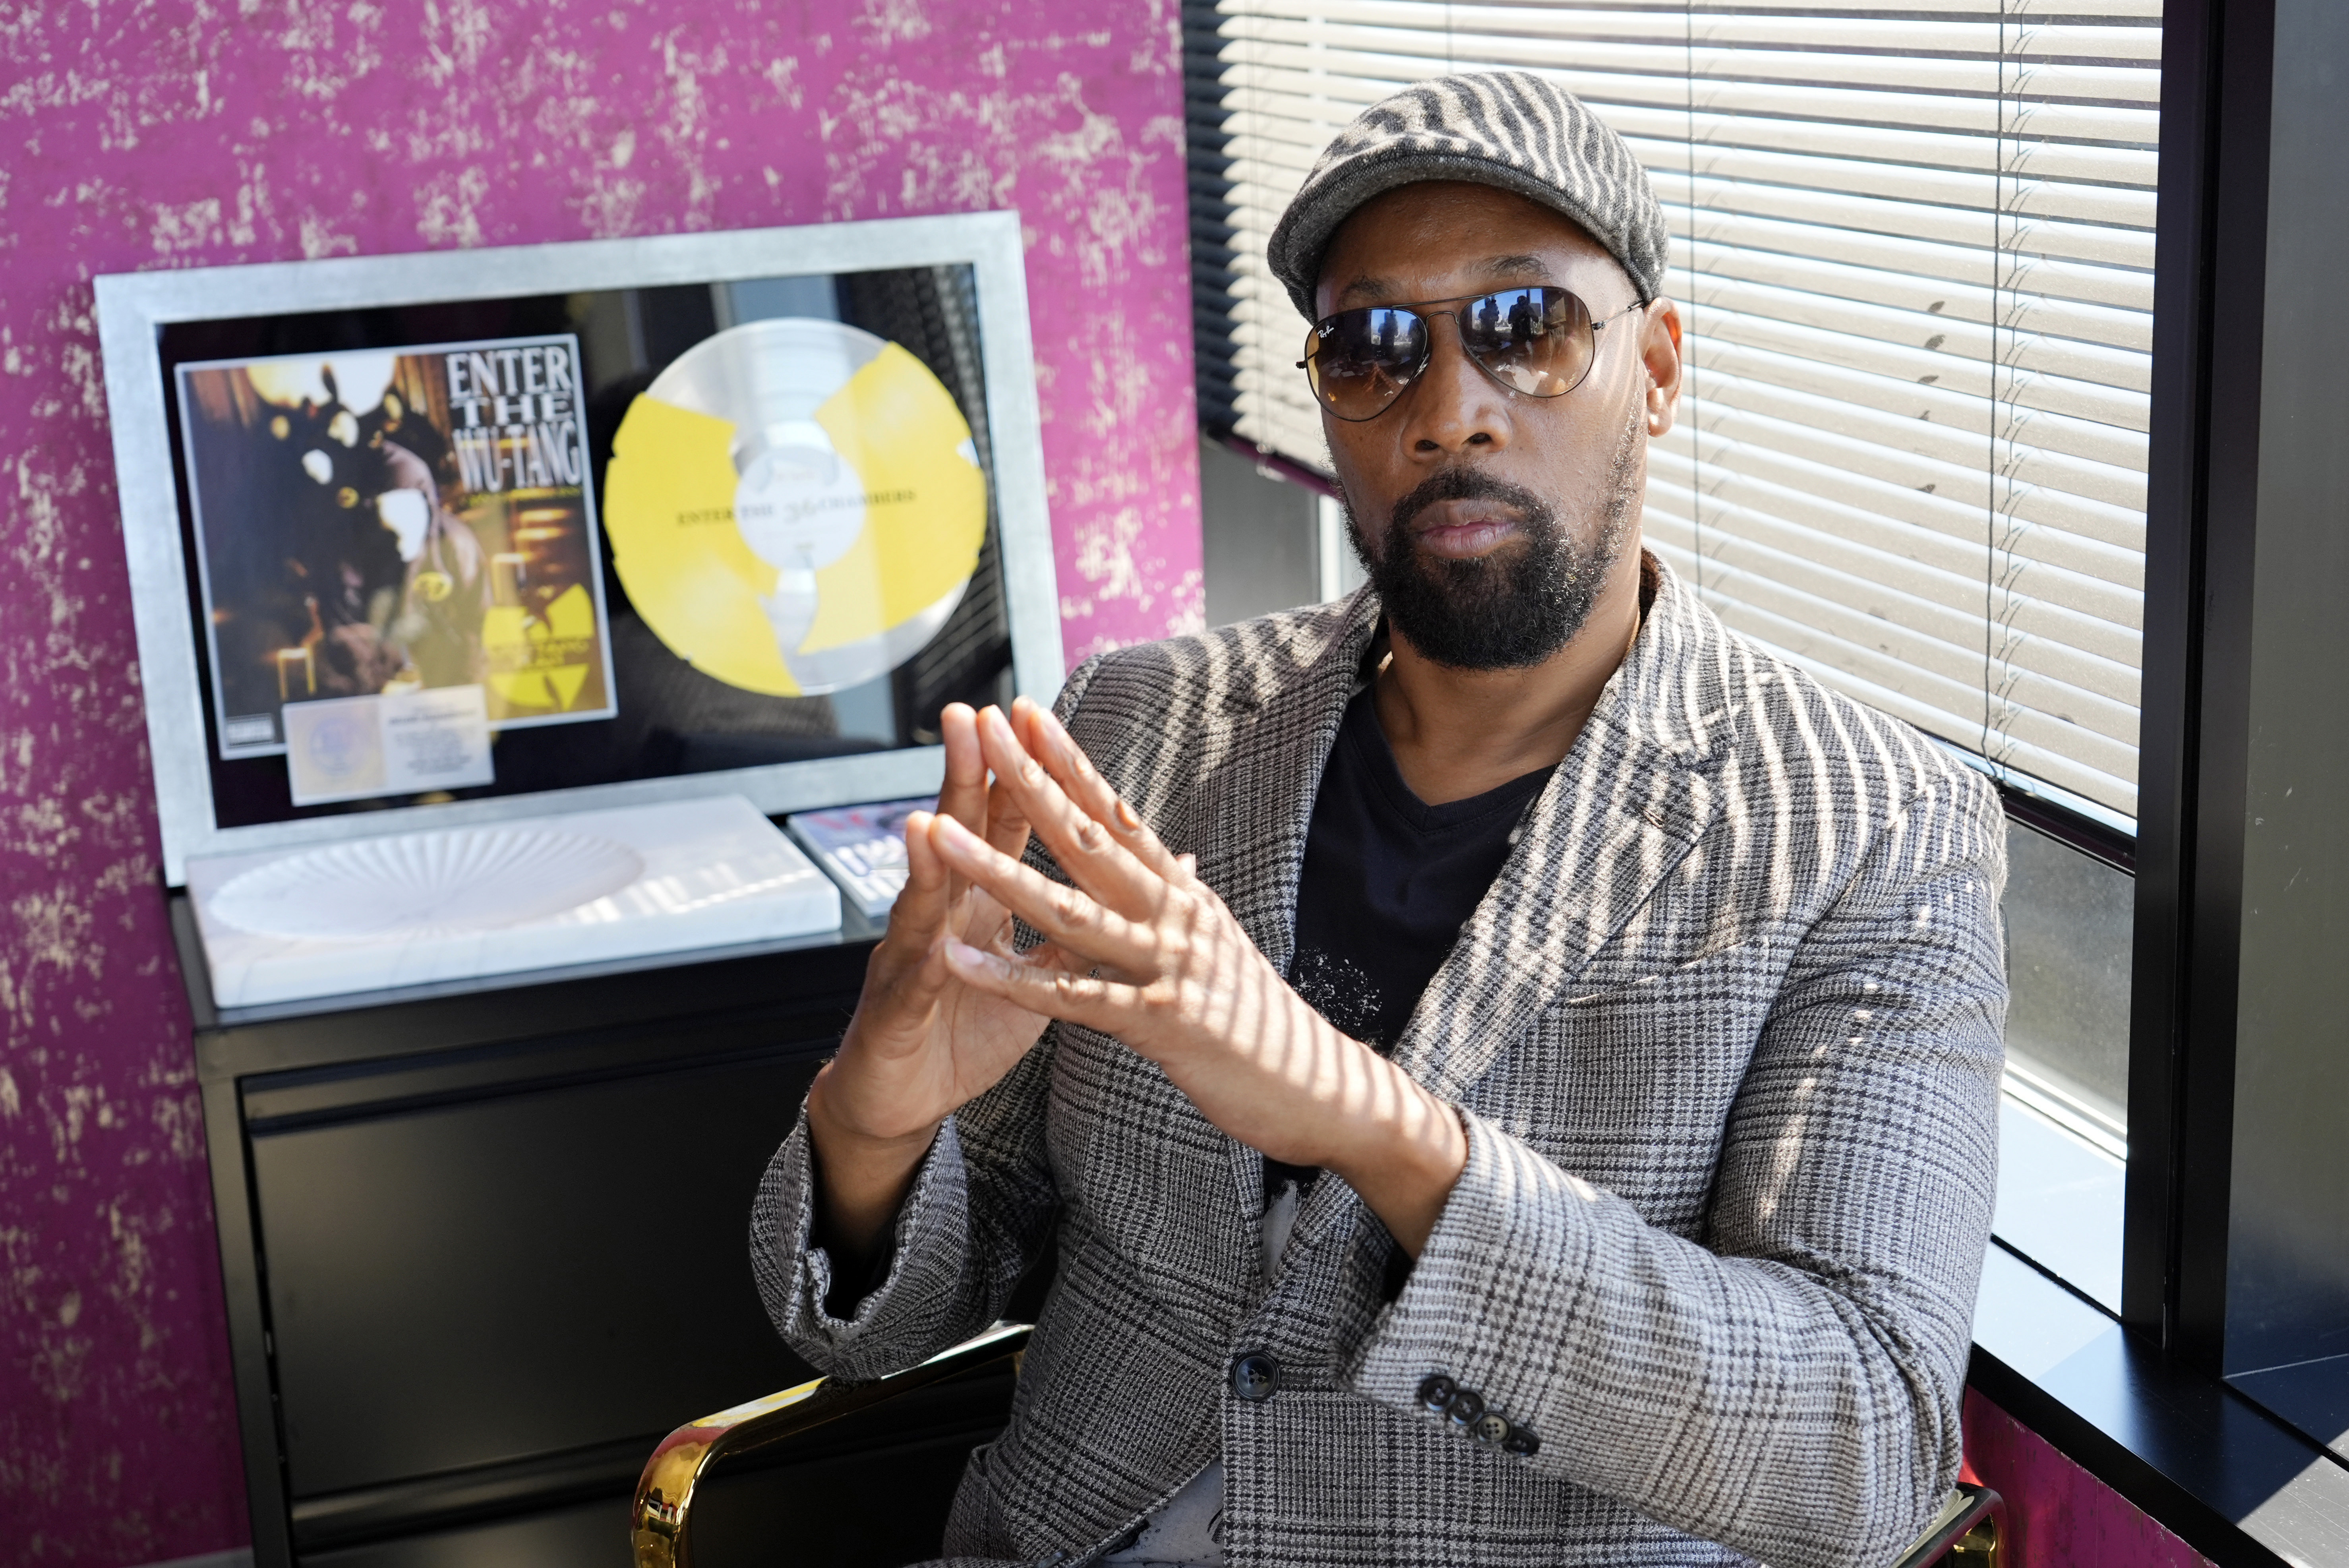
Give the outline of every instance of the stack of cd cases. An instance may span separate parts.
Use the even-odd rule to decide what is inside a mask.
[[[936,795],[792,814],[787,817],[787,826],[840,887],[848,901],[868,919],[885,918],[907,878],[905,823],[911,812],[936,810]]]

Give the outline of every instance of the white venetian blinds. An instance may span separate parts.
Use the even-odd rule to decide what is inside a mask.
[[[1262,260],[1269,230],[1325,142],[1361,108],[1412,78],[1507,66],[1551,73],[1621,132],[1650,169],[1674,234],[1670,292],[1684,311],[1692,378],[1680,428],[1652,452],[1646,536],[1731,627],[1798,660],[1832,684],[2021,774],[2128,819],[2135,808],[2160,0],[1913,0],[1899,12],[1828,0],[1794,9],[1702,5],[1443,4],[1443,0],[1190,0],[1186,20],[1202,409],[1257,444],[1326,469],[1319,420],[1296,369],[1305,327]]]

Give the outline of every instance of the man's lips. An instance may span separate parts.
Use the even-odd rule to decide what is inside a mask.
[[[1516,507],[1495,500],[1478,497],[1441,501],[1427,505],[1407,526],[1415,548],[1428,554],[1447,558],[1471,558],[1490,553],[1518,535],[1522,520]]]

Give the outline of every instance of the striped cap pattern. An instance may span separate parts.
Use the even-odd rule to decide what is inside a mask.
[[[1621,264],[1647,300],[1661,295],[1667,265],[1668,229],[1645,171],[1618,134],[1566,89],[1528,71],[1499,71],[1452,76],[1415,84],[1367,109],[1330,143],[1288,208],[1268,242],[1268,264],[1303,315],[1313,319],[1313,295],[1323,254],[1340,224],[1360,206],[1391,189],[1423,181],[1461,181],[1508,190],[1558,211],[1580,225]]]

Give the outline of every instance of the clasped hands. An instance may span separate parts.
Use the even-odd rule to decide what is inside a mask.
[[[1154,1064],[1218,1127],[1273,1158],[1336,1170],[1416,1256],[1466,1160],[1465,1136],[1455,1115],[1389,1061],[1336,1030],[1290,989],[1185,855],[1175,856],[1114,792],[1050,712],[1022,698],[1009,712],[950,705],[940,718],[947,762],[937,814],[917,813],[907,821],[908,879],[871,961],[854,1020],[809,1095],[808,1116],[831,1240],[852,1253],[869,1253],[889,1224],[945,1116],[1001,1080],[1056,1018],[1112,1036]],[[1020,861],[1032,831],[1070,881],[1058,883]],[[1011,944],[1015,914],[1046,939],[1023,954]]]

